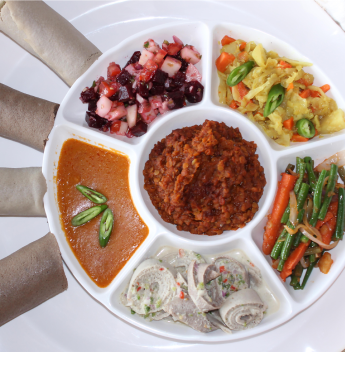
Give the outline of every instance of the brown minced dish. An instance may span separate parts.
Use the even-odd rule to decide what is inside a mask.
[[[259,161],[256,152],[257,144],[244,140],[238,128],[229,127],[225,124],[214,121],[207,120],[202,124],[175,130],[155,145],[150,154],[143,171],[145,182],[144,187],[147,191],[153,204],[164,221],[177,225],[178,230],[188,231],[193,234],[220,235],[226,230],[236,230],[245,226],[253,217],[258,210],[258,203],[262,195],[266,182],[264,170]]]

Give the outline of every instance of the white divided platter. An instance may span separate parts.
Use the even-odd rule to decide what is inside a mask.
[[[246,338],[272,329],[287,321],[316,301],[333,283],[345,266],[345,255],[342,249],[343,241],[331,252],[334,263],[328,276],[314,271],[305,291],[294,291],[287,283],[283,283],[271,266],[269,258],[264,256],[261,250],[263,231],[275,194],[280,173],[284,171],[288,162],[295,162],[296,156],[312,156],[318,162],[344,148],[344,132],[321,138],[316,138],[305,144],[294,144],[289,147],[281,147],[271,140],[254,124],[245,117],[225,106],[219,104],[217,97],[218,78],[214,63],[219,54],[219,40],[231,30],[232,37],[261,42],[266,49],[276,51],[280,54],[294,59],[307,60],[304,56],[290,46],[271,35],[251,28],[234,24],[218,24],[210,22],[180,22],[150,29],[129,38],[105,53],[71,88],[64,99],[58,112],[55,126],[51,133],[44,153],[43,172],[47,180],[48,190],[44,202],[50,228],[57,238],[64,261],[81,285],[96,299],[112,312],[121,318],[140,328],[158,335],[182,341],[205,342],[223,342]],[[163,138],[175,129],[203,123],[206,119],[215,120],[240,129],[243,138],[249,141],[255,141],[260,162],[264,168],[267,182],[263,195],[259,203],[259,209],[252,221],[243,228],[236,231],[228,231],[216,236],[195,235],[185,232],[177,231],[176,227],[162,221],[143,187],[143,168],[149,154],[155,143]],[[203,334],[183,326],[162,321],[149,322],[137,315],[131,315],[128,308],[121,305],[119,297],[128,283],[134,268],[143,260],[154,255],[158,248],[165,245],[193,250],[204,255],[228,252],[235,249],[242,249],[251,261],[261,270],[264,280],[280,304],[278,311],[267,315],[257,327],[229,335],[219,331]],[[68,138],[80,139],[94,145],[119,151],[127,155],[131,161],[129,178],[132,197],[137,210],[149,229],[149,235],[125,266],[108,287],[98,288],[87,275],[75,257],[66,239],[59,220],[59,211],[56,199],[56,184],[55,178],[61,147]],[[85,121],[86,106],[79,101],[80,92],[94,80],[100,76],[105,75],[108,64],[113,61],[123,66],[128,59],[149,37],[159,42],[170,38],[175,34],[186,43],[194,45],[202,55],[202,61],[196,65],[203,75],[204,97],[200,103],[170,112],[158,118],[149,126],[147,134],[139,138],[128,138],[104,133],[88,127]],[[331,96],[335,98],[340,108],[345,108],[345,104],[335,86],[316,65],[310,68],[315,77],[315,84],[320,85],[327,83],[332,85]]]

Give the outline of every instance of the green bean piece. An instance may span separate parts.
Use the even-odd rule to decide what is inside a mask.
[[[341,166],[343,167],[339,167],[338,170],[339,175],[343,182],[345,183],[345,166]]]
[[[286,236],[287,236],[288,232],[284,229],[278,238],[271,252],[271,257],[274,259],[278,259],[279,255],[280,257],[281,250],[284,244]]]
[[[286,239],[283,246],[282,247],[280,257],[281,259],[285,260],[288,258],[293,242],[294,238],[296,234],[290,234],[288,233],[286,237]],[[302,222],[305,210],[303,209],[301,209],[298,214],[297,220],[297,224]],[[296,228],[295,227],[291,222],[288,222],[287,226],[292,229]]]
[[[298,283],[294,286],[294,290],[301,290],[302,289],[300,283]]]
[[[296,165],[297,171],[298,173],[298,168],[299,164],[304,160],[299,157],[296,157]]]
[[[105,203],[107,200],[107,198],[105,196],[98,192],[92,189],[82,185],[77,185],[76,188],[79,191],[86,197],[94,203],[99,204]]]
[[[114,217],[112,212],[110,208],[107,208],[104,212],[100,223],[99,236],[99,242],[101,247],[104,248],[107,244],[109,241],[110,236],[112,231],[114,221]]]
[[[312,162],[306,162],[306,171],[307,169],[309,183],[313,191],[314,191],[316,186],[317,180],[313,169]]]
[[[299,177],[296,182],[295,185],[294,190],[296,194],[298,193],[303,182],[304,175],[306,168],[306,164],[302,159],[298,166],[298,171]]]
[[[318,246],[314,247],[310,247],[305,251],[304,256],[309,256],[313,254],[318,254],[322,252],[322,249]]]
[[[297,275],[296,277],[293,273],[291,276],[290,286],[295,286],[298,282],[298,280]]]
[[[332,163],[330,171],[330,174],[327,185],[325,198],[320,210],[319,214],[318,219],[323,220],[324,220],[325,217],[328,210],[329,205],[331,201],[332,197],[331,193],[333,193],[335,188],[335,186],[337,179],[337,169],[338,171],[337,165],[333,164]]]
[[[282,224],[286,224],[289,219],[290,211],[290,201],[288,205],[289,206],[287,206],[283,215],[281,221]]]
[[[314,267],[316,263],[317,262],[312,262],[314,263],[310,263],[309,267],[308,267],[302,283],[301,287],[302,291],[304,289],[309,278],[311,273],[312,273]]]
[[[316,262],[316,254],[312,254],[309,256],[309,260],[311,264],[312,263]]]
[[[71,222],[74,227],[80,226],[88,222],[97,216],[102,212],[109,206],[106,205],[102,205],[98,206],[95,206],[88,209],[80,213],[74,217],[73,217]]]
[[[295,168],[295,165],[291,164],[288,164],[285,170],[285,173],[290,174],[291,174],[290,169],[292,172]]]
[[[283,102],[285,95],[285,88],[280,84],[276,84],[271,88],[267,98],[266,104],[264,110],[264,117],[268,117],[271,113],[273,113],[276,108]]]
[[[338,192],[338,206],[337,219],[335,235],[335,239],[343,239],[345,215],[345,193],[344,188],[339,187]]]
[[[226,82],[228,86],[233,87],[237,85],[239,83],[247,76],[254,66],[255,65],[254,61],[249,61],[245,63],[234,69],[228,76]]]
[[[302,208],[303,208],[304,204],[309,192],[310,186],[306,183],[302,183],[300,190],[297,197],[297,208],[299,212]]]
[[[277,269],[280,273],[283,269],[284,263],[285,265],[285,260],[280,259]]]
[[[295,238],[293,242],[293,246],[294,248],[298,247],[299,243],[300,244],[302,236],[304,235],[299,231],[296,235],[295,233]]]
[[[319,177],[314,191],[313,202],[313,212],[310,221],[309,220],[310,225],[314,227],[316,225],[320,209],[321,208],[322,196],[323,185],[327,175],[327,170],[322,170],[322,171]]]

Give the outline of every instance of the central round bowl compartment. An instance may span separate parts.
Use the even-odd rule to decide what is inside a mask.
[[[245,117],[235,113],[226,108],[208,107],[204,107],[199,105],[177,111],[163,119],[156,125],[152,127],[150,136],[146,141],[140,158],[139,169],[139,185],[143,199],[149,211],[156,220],[162,226],[169,232],[174,234],[179,237],[206,244],[218,244],[226,242],[233,238],[241,235],[243,231],[251,229],[267,212],[269,204],[274,190],[273,185],[276,176],[275,169],[270,152],[270,148],[267,141],[257,127],[253,124]],[[239,128],[243,138],[248,141],[254,141],[257,145],[257,150],[256,152],[259,156],[259,160],[264,169],[267,183],[265,187],[264,192],[259,202],[259,209],[252,220],[244,227],[235,231],[226,231],[222,234],[213,236],[201,235],[197,235],[184,231],[178,231],[176,225],[164,222],[158,212],[152,204],[148,194],[144,188],[144,184],[143,169],[151,151],[156,143],[164,138],[174,130],[184,127],[203,124],[206,119],[221,122],[223,122],[230,127]]]

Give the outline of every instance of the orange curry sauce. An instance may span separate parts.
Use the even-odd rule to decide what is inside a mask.
[[[57,172],[57,195],[60,212],[60,220],[67,239],[77,259],[92,280],[100,287],[108,286],[148,235],[148,228],[137,212],[131,197],[129,185],[129,159],[124,155],[94,146],[75,139],[69,139],[63,145],[60,155]],[[71,226],[71,219],[79,213],[91,207],[96,205],[81,194],[75,187],[79,184],[89,187],[105,195],[108,199],[106,203],[113,212],[114,216],[114,226],[109,242],[105,248],[101,248],[98,239],[101,214],[84,225],[77,227]]]

